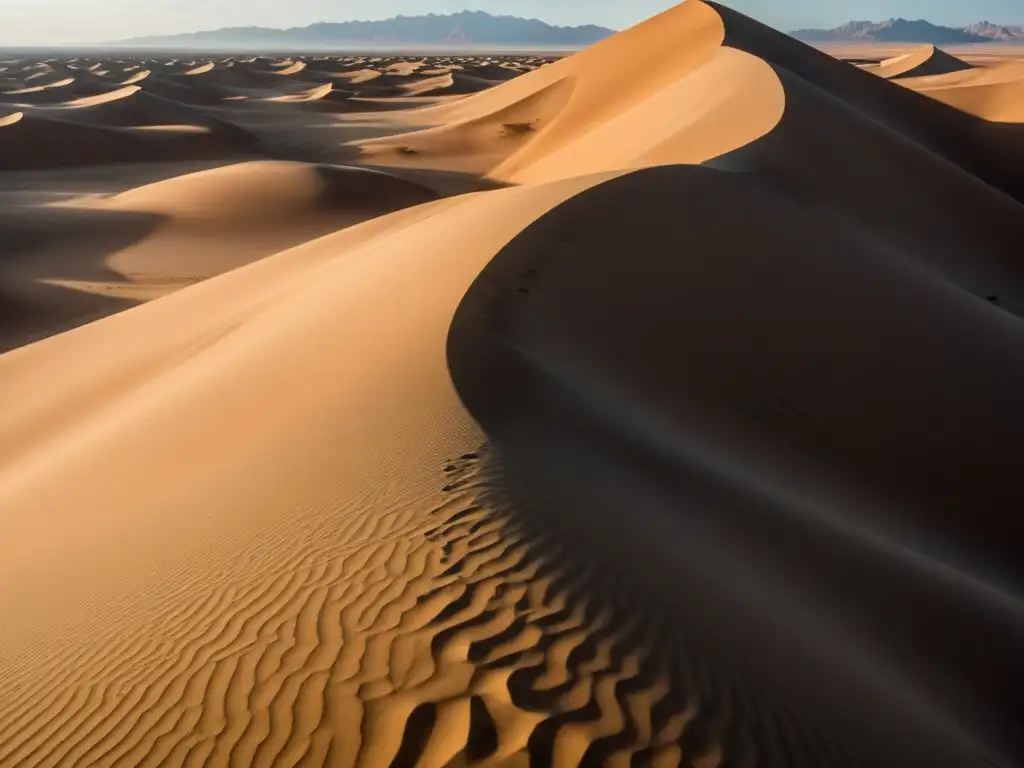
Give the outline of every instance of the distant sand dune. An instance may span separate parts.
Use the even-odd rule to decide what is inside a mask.
[[[67,86],[75,82],[75,78],[65,78],[43,85],[39,85],[6,91],[2,95],[7,96],[22,95],[41,92],[49,89],[60,88]]]
[[[288,102],[304,102],[317,101],[323,99],[333,92],[333,86],[330,82],[326,84],[314,87],[296,94],[289,94],[280,96],[268,97],[267,101]]]
[[[94,165],[115,162],[134,162],[238,155],[244,152],[250,140],[240,131],[193,134],[157,135],[150,132],[135,131],[130,128],[105,127],[34,114],[27,114],[15,124],[2,126],[4,132],[0,139],[0,169],[19,170]]]
[[[223,100],[223,93],[217,90],[196,85],[192,82],[184,80],[173,76],[150,76],[139,85],[144,91],[179,103],[197,106],[211,106],[221,104]]]
[[[0,216],[0,233],[8,247],[0,272],[5,284],[4,301],[18,305],[20,317],[9,318],[0,346],[38,336],[32,329],[62,328],[124,309],[125,304],[148,301],[302,243],[386,213],[436,199],[437,193],[414,183],[368,170],[281,162],[251,162],[194,173],[138,187],[107,199],[88,199],[7,220]],[[77,247],[70,253],[65,244],[72,239]]]
[[[879,65],[864,66],[865,70],[887,79],[926,76],[943,75],[972,69],[971,65],[931,45],[927,45],[913,51],[882,61]]]
[[[273,74],[283,76],[291,76],[303,71],[306,67],[305,62],[298,61],[287,64],[287,65],[273,71]]]
[[[119,86],[99,81],[81,81],[74,78],[58,86],[35,89],[37,88],[20,89],[0,94],[0,102],[24,104],[30,106],[42,106],[57,105],[80,99],[106,96],[107,94],[120,90]]]
[[[907,87],[950,106],[992,122],[1005,123],[1024,123],[1024,64],[1016,62],[946,75],[927,77],[909,78],[899,82]]]
[[[100,94],[70,100],[59,104],[60,107],[74,109],[93,107],[131,97],[133,95],[141,90],[138,86],[130,85]]]
[[[204,75],[214,70],[217,65],[213,62],[207,62],[207,63],[187,70],[181,73],[184,76],[195,76]]]
[[[948,88],[934,88],[920,89],[921,93],[965,112],[976,115],[992,122],[1024,124],[1024,77],[1020,80],[1003,84],[979,85],[967,85]]]
[[[132,85],[143,81],[149,77],[152,73],[150,70],[144,70],[134,73],[120,84],[124,85]]]
[[[183,176],[133,189],[110,199],[104,206],[114,210],[155,213],[175,221],[214,222],[220,224],[233,220],[257,227],[278,225],[281,218],[343,210],[349,211],[359,209],[381,213],[430,201],[437,196],[426,188],[381,172],[362,169],[280,162],[257,162],[239,164]]]

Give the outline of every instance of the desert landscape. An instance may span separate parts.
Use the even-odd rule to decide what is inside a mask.
[[[1018,480],[1024,419],[1024,47],[820,45],[820,51],[714,2],[692,0],[573,54],[535,53],[401,55],[50,53],[0,59],[0,766],[641,766],[702,768],[904,766],[1003,768],[1024,764],[1018,715],[1024,635],[1023,486]]]

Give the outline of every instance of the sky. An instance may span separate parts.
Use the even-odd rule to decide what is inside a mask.
[[[99,42],[153,34],[164,34],[249,25],[280,27],[303,26],[320,21],[375,20],[400,14],[445,13],[468,9],[530,17],[561,25],[596,24],[620,30],[675,4],[672,0],[0,0],[0,45],[45,45]],[[893,17],[924,18],[939,24],[960,25],[984,19],[1003,24],[1024,24],[1024,0],[808,0],[726,0],[727,5],[784,31],[804,27],[831,27],[852,19],[880,20]]]

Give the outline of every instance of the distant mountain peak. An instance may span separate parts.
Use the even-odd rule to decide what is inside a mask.
[[[998,41],[1024,43],[1024,28],[994,24],[988,21],[983,21],[963,27],[947,27],[935,24],[923,19],[912,20],[897,17],[878,22],[862,21],[852,21],[830,29],[802,29],[789,33],[795,38],[813,42],[853,42],[857,41],[874,42],[905,42],[939,44],[980,43]]]
[[[449,14],[401,15],[379,21],[321,22],[304,27],[281,29],[258,27],[237,27],[173,35],[144,37],[114,42],[109,45],[140,47],[219,48],[229,49],[258,48],[327,49],[364,46],[381,47],[443,47],[457,44],[465,46],[582,47],[614,34],[614,30],[592,25],[569,27],[555,26],[539,20],[508,16],[496,16],[481,10],[465,10]]]

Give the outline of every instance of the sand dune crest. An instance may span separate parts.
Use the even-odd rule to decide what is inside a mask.
[[[927,45],[913,51],[883,61],[877,65],[865,66],[863,69],[886,79],[942,75],[970,70],[971,65],[931,45]]]

